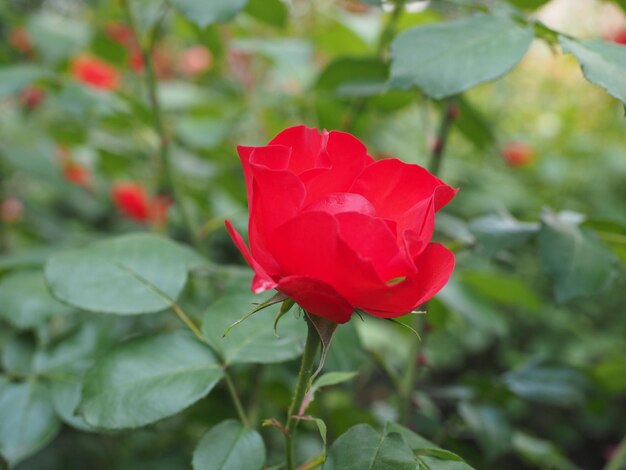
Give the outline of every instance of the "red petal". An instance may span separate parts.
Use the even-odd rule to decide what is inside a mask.
[[[296,174],[300,174],[304,171],[320,166],[320,158],[326,158],[320,156],[326,139],[317,129],[311,128],[302,125],[286,129],[280,133],[270,141],[269,145],[280,145],[292,148],[292,157],[289,164],[289,169]]]
[[[271,274],[278,274],[279,270],[274,259],[268,251],[268,244],[269,238],[276,228],[295,216],[300,209],[305,196],[305,188],[299,179],[291,172],[284,170],[271,170],[264,166],[251,164],[253,187],[252,191],[253,197],[250,204],[249,239],[252,254],[259,263]]]
[[[354,181],[367,165],[373,163],[373,159],[368,155],[365,147],[358,139],[347,133],[333,131],[328,134],[328,141],[325,149],[329,159],[330,165],[327,169],[318,169],[306,172],[300,175],[307,188],[307,200],[305,204],[313,202],[329,193],[338,192],[347,192]]]
[[[353,305],[358,306],[353,301],[362,290],[384,286],[371,264],[361,258],[339,237],[339,225],[336,219],[328,213],[318,212],[306,212],[300,214],[275,230],[270,240],[270,248],[283,273],[310,277],[330,285]]]
[[[328,319],[337,323],[344,323],[350,320],[353,309],[349,302],[342,296],[331,286],[316,279],[305,276],[289,276],[280,280],[276,289],[287,295],[297,303],[304,309],[311,313]]]
[[[418,165],[404,163],[397,159],[384,159],[369,165],[357,178],[349,191],[364,195],[375,206],[380,217],[395,220],[400,219],[405,213],[424,200],[435,196],[435,209],[438,211],[454,197],[456,190],[450,187]]]
[[[375,216],[375,208],[369,201],[359,194],[349,193],[331,193],[318,200],[309,206],[305,207],[304,211],[309,211],[324,212],[333,215],[341,213],[350,212],[360,213],[372,216]]]
[[[254,293],[259,293],[273,288],[277,285],[254,258],[252,257],[241,235],[233,227],[229,220],[226,220],[225,223],[227,230],[233,241],[247,262],[255,272],[255,275],[252,282],[251,288]]]
[[[436,295],[447,283],[454,269],[455,261],[453,253],[440,244],[430,243],[416,262],[419,270],[417,275],[406,282],[398,284],[397,288],[392,287],[393,293],[388,303],[375,301],[369,303],[370,307],[362,307],[369,313],[380,318],[389,318],[401,316],[413,310]],[[411,305],[411,307],[399,308],[404,305]]]

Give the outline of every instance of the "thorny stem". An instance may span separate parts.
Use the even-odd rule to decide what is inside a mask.
[[[141,41],[134,16],[128,0],[120,0],[126,19],[132,31],[144,62],[146,82],[155,131],[159,137],[159,168],[158,193],[174,200],[179,211],[182,220],[189,237],[196,247],[200,248],[199,242],[195,228],[185,207],[175,181],[173,168],[170,153],[170,140],[165,123],[163,112],[157,92],[157,80],[152,58],[152,54],[163,22],[167,13],[167,3],[164,8],[159,19],[154,25],[150,36],[148,45],[144,46]]]
[[[285,441],[286,463],[288,470],[293,470],[295,466],[293,439],[298,421],[298,415],[301,407],[314,369],[314,365],[320,340],[318,333],[313,324],[307,318],[308,331],[301,363],[300,370],[296,387],[288,412],[287,422],[285,426]]]

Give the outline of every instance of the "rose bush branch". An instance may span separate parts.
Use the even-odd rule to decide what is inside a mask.
[[[201,341],[219,358],[223,368],[224,380],[226,382],[227,388],[236,411],[245,428],[250,428],[250,422],[244,410],[240,397],[229,370],[223,359],[217,351],[209,345],[200,329],[178,304],[173,303],[171,307],[174,312],[190,331]]]
[[[161,27],[168,10],[167,4],[165,4],[160,16],[153,27],[147,46],[141,40],[132,9],[128,0],[120,0],[125,17],[135,37],[145,68],[146,83],[155,132],[159,138],[159,171],[157,192],[162,196],[172,199],[176,204],[189,239],[197,248],[201,249],[196,229],[186,209],[179,189],[176,182],[170,152],[170,144],[171,138],[168,133],[163,112],[157,90],[157,80],[152,55]]]

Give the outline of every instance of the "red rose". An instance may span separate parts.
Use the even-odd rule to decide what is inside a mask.
[[[91,174],[89,170],[85,167],[73,161],[68,161],[62,164],[63,174],[65,179],[71,183],[75,185],[80,186],[87,188],[91,187]]]
[[[111,193],[112,198],[119,211],[125,216],[133,220],[140,222],[145,222],[149,220],[150,216],[150,197],[142,185],[135,183],[118,183],[113,186]]]
[[[173,202],[168,196],[159,196],[151,197],[142,184],[131,182],[122,182],[114,185],[111,191],[111,196],[119,211],[128,218],[143,223],[151,222],[153,226],[159,228],[164,227],[167,222],[167,217],[169,209]]]
[[[435,213],[453,198],[456,191],[419,166],[406,164],[397,159],[373,160],[362,143],[352,136],[341,132],[322,132],[300,126],[286,129],[264,147],[238,147],[246,180],[250,212],[249,225],[250,253],[241,237],[227,220],[227,228],[233,240],[255,272],[251,290],[257,293],[273,288],[289,296],[307,311],[339,323],[347,322],[355,308],[383,318],[400,316],[410,312],[436,294],[448,281],[454,266],[454,255],[442,245],[430,242],[434,227]]]
[[[501,152],[508,166],[515,167],[523,166],[531,163],[534,158],[534,151],[531,146],[522,142],[512,141],[502,147]]]
[[[120,75],[116,68],[98,58],[86,56],[81,56],[74,59],[71,64],[71,72],[75,79],[91,87],[104,90],[114,90],[120,87]]]

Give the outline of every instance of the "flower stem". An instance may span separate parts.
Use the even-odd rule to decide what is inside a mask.
[[[410,423],[412,393],[415,383],[417,373],[418,359],[423,353],[427,338],[426,332],[423,332],[421,340],[412,341],[403,377],[400,385],[398,401],[398,412],[400,420],[407,425]],[[451,100],[443,109],[440,123],[436,139],[431,151],[431,157],[429,165],[430,172],[437,176],[441,170],[441,166],[447,142],[453,121],[454,121],[458,112],[455,101]],[[419,319],[412,319],[412,327],[418,331],[422,329],[426,322]],[[419,308],[426,310],[427,304]]]
[[[148,46],[142,45],[134,16],[128,0],[119,0],[140,51],[144,64],[147,90],[153,119],[154,129],[159,138],[159,170],[158,193],[175,201],[189,238],[196,247],[200,247],[198,238],[195,228],[182,200],[181,196],[176,184],[170,153],[170,140],[165,123],[164,116],[157,90],[157,80],[152,58],[152,54],[161,25],[168,10],[164,9],[161,17],[154,26],[152,32]]]
[[[171,308],[178,317],[193,333],[198,339],[208,346],[220,361],[222,366],[224,377],[228,390],[237,413],[245,428],[249,428],[250,424],[241,402],[239,395],[229,370],[223,359],[220,355],[207,341],[199,327],[190,318],[179,305],[173,302]]]
[[[228,370],[224,366],[224,377],[225,381],[238,415],[243,424],[247,428],[251,428],[250,423],[243,408],[240,398],[231,376]]]
[[[429,166],[429,171],[436,176],[440,173],[442,160],[451,128],[453,122],[456,116],[456,105],[454,101],[450,101],[443,110],[439,128],[436,139],[432,147],[431,158]]]
[[[306,341],[301,363],[300,370],[296,387],[288,412],[287,422],[285,428],[285,441],[286,463],[288,470],[293,470],[295,466],[293,443],[295,431],[298,421],[298,415],[308,388],[310,379],[314,369],[314,365],[320,340],[318,333],[313,324],[308,319],[306,320],[308,329]]]

